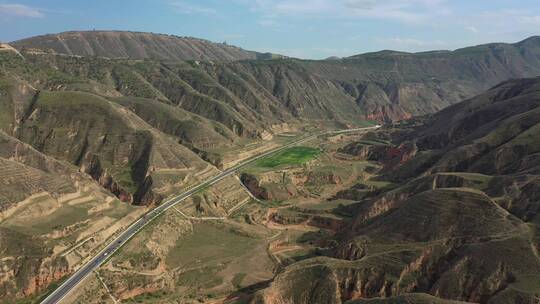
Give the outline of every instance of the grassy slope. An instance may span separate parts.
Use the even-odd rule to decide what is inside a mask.
[[[241,256],[247,253],[256,244],[256,240],[252,238],[240,235],[231,230],[227,230],[227,227],[217,227],[208,223],[195,225],[193,232],[189,235],[180,239],[174,248],[170,252],[167,258],[167,265],[172,268],[180,266],[188,267],[197,263],[205,263],[216,264],[225,263],[232,258]]]

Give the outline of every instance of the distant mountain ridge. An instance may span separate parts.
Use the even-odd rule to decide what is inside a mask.
[[[359,55],[340,60],[324,61],[304,61],[304,67],[310,72],[323,77],[342,86],[345,92],[351,96],[370,120],[396,120],[436,112],[450,105],[478,94],[503,81],[514,78],[533,77],[540,76],[540,37],[534,36],[514,44],[494,43],[470,47],[452,51],[437,51],[417,53],[409,53],[390,51],[384,51]]]
[[[70,54],[84,57],[77,64],[98,64],[88,62],[91,58],[102,57],[113,58],[99,63],[106,70],[113,66],[120,65],[111,75],[114,80],[121,72],[144,82],[141,87],[152,85],[142,94],[115,84],[114,90],[120,90],[122,95],[174,100],[188,110],[212,119],[219,117],[219,121],[240,130],[255,129],[244,123],[236,123],[252,116],[255,123],[293,116],[302,119],[328,119],[347,124],[363,119],[378,121],[394,121],[436,112],[448,106],[478,94],[507,79],[540,76],[540,37],[534,36],[514,44],[495,43],[465,48],[454,51],[438,51],[415,53],[384,51],[331,60],[305,60],[286,58],[269,53],[264,54],[247,51],[239,48],[198,39],[146,33],[96,31],[92,32],[71,32],[28,38],[11,44],[30,60],[40,53]],[[228,110],[211,111],[199,102],[186,101],[186,96],[196,92],[197,99],[226,101]],[[73,60],[67,60],[64,65],[68,74],[72,74]],[[111,78],[94,79],[109,87]],[[143,70],[133,69],[142,65],[136,59],[146,59]],[[186,65],[184,61],[200,60],[200,63]],[[82,83],[90,75],[80,75]],[[176,82],[181,78],[182,85],[167,82]],[[170,61],[165,66],[162,61]]]
[[[77,76],[80,83],[96,81],[121,95],[163,100],[210,119],[215,119],[242,134],[259,134],[261,122],[272,124],[286,121],[291,117],[308,120],[319,119],[330,120],[342,125],[348,125],[359,120],[394,121],[436,112],[448,106],[478,94],[507,79],[540,76],[540,37],[534,36],[514,44],[495,43],[470,47],[452,51],[438,51],[415,53],[384,51],[331,60],[304,60],[281,57],[270,53],[264,54],[247,51],[239,48],[198,39],[147,33],[94,31],[96,32],[68,32],[25,39],[12,43],[26,58],[41,67],[53,64],[68,77]],[[84,57],[79,59],[63,60],[51,57],[44,61],[37,57],[50,52],[54,54],[69,54]],[[96,78],[89,73],[93,65],[100,65],[109,76]],[[74,71],[72,66],[86,66],[82,71]],[[127,82],[142,82],[136,86],[127,86]],[[145,63],[136,61],[145,58]],[[201,62],[186,63],[193,60]],[[112,58],[107,60],[98,57]]]
[[[540,35],[536,35],[527,38],[523,40],[516,43],[508,43],[498,42],[482,44],[460,48],[453,50],[447,50],[443,49],[439,50],[434,50],[415,52],[410,52],[387,49],[379,51],[365,53],[354,55],[347,57],[342,58],[344,59],[356,59],[364,57],[375,56],[421,56],[431,54],[447,54],[464,52],[471,49],[486,48],[509,47],[522,47],[529,46],[532,44],[540,44]]]
[[[70,31],[57,34],[48,34],[15,41],[9,44],[20,50],[25,49],[35,49],[67,55],[104,57],[116,59],[120,58],[141,59],[172,60],[206,60],[227,61],[263,59],[271,59],[273,54],[266,54],[249,51],[223,43],[216,43],[206,40],[189,37],[182,37],[171,35],[138,32],[118,31]]]

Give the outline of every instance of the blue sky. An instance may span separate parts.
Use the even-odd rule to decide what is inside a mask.
[[[83,1],[69,0],[19,0],[7,1],[0,0],[0,41],[6,42],[35,35],[70,30],[106,29],[144,31],[197,37],[219,42],[224,41],[251,50],[274,52],[296,57],[317,59],[332,56],[346,56],[385,49],[408,51],[418,51],[438,49],[450,49],[490,42],[516,42],[533,35],[540,35],[540,1],[536,0],[153,0],[87,0]]]

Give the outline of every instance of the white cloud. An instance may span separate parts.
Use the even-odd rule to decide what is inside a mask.
[[[238,4],[248,7],[259,16],[259,24],[266,27],[271,27],[275,30],[287,30],[293,26],[300,30],[306,30],[305,26],[295,21],[305,21],[311,19],[327,19],[329,23],[338,21],[342,24],[351,24],[350,29],[360,21],[377,20],[397,26],[401,24],[407,26],[405,30],[410,31],[412,26],[420,29],[424,36],[429,30],[433,36],[447,37],[448,41],[427,41],[410,38],[393,38],[378,42],[387,45],[396,45],[405,49],[414,50],[425,50],[433,48],[450,48],[461,47],[469,43],[476,44],[494,41],[516,41],[538,33],[540,26],[540,12],[530,9],[522,9],[523,5],[510,4],[505,1],[498,10],[481,11],[477,8],[469,8],[451,0],[231,0]],[[520,9],[504,9],[504,7],[520,7]],[[408,35],[415,33],[403,34]]]
[[[391,20],[400,22],[417,24],[426,22],[435,17],[441,15],[449,14],[450,10],[446,5],[446,0],[387,0],[383,1],[373,0],[254,0],[250,1],[244,0],[236,0],[237,3],[248,5],[253,10],[262,14],[266,20],[283,16],[315,17],[356,19],[360,18],[379,19]]]
[[[385,1],[363,0],[345,0],[345,6],[352,15],[367,18],[393,20],[405,23],[423,23],[431,20],[438,16],[448,15],[450,13],[450,9],[445,5],[445,0],[391,0]]]
[[[0,4],[0,16],[24,17],[37,18],[45,16],[40,9],[35,8],[20,4],[14,3],[9,4]]]
[[[250,2],[244,1],[239,1],[242,3],[250,6],[253,10],[262,12],[269,15],[279,15],[283,14],[287,15],[296,14],[319,14],[331,7],[331,1],[327,0],[255,0]]]
[[[468,26],[465,28],[474,33],[482,33],[482,42],[513,41],[526,38],[528,36],[539,34],[538,30],[540,27],[540,15],[535,13],[534,11],[507,9],[486,11],[461,17]],[[475,31],[471,30],[473,27]]]
[[[193,15],[193,14],[206,15],[212,15],[217,14],[217,12],[214,8],[199,5],[195,5],[184,1],[173,1],[175,2],[171,2],[171,4],[179,13]]]
[[[470,25],[466,26],[465,25],[465,29],[470,32],[475,34],[479,33],[479,29],[477,27]]]
[[[264,27],[276,27],[280,25],[281,24],[274,19],[275,18],[269,17],[262,17],[258,22],[258,24]]]
[[[528,24],[532,26],[540,27],[540,15],[530,16],[531,15],[526,16],[528,15],[524,16],[521,16],[521,21],[526,24]]]

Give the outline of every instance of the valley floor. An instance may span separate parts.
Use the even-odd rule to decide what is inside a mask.
[[[291,158],[288,151],[258,162],[244,169],[245,174],[255,174],[261,181],[261,186],[269,189],[269,197],[261,197],[251,189],[242,187],[238,178],[229,178],[203,191],[179,206],[171,209],[140,233],[95,274],[89,277],[64,301],[78,303],[98,303],[109,301],[163,303],[170,301],[191,302],[219,302],[238,303],[249,300],[254,292],[266,286],[279,270],[297,261],[318,255],[321,248],[316,242],[319,238],[331,236],[346,222],[350,221],[350,215],[334,212],[338,208],[353,202],[333,197],[340,191],[370,177],[365,171],[370,165],[366,162],[344,160],[335,155],[337,148],[358,136],[339,135],[332,138],[311,142],[308,147],[293,148],[289,151],[299,158]]]

